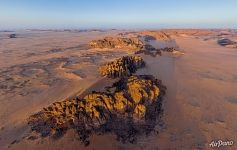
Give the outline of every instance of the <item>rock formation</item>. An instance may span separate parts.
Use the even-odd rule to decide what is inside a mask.
[[[76,97],[72,99],[68,99],[60,102],[56,102],[30,117],[28,122],[32,130],[39,134],[43,137],[48,136],[52,136],[57,138],[63,135],[69,129],[75,129],[81,141],[87,146],[90,142],[89,138],[91,134],[101,134],[109,132],[115,134],[120,141],[134,143],[139,135],[147,135],[155,130],[155,126],[159,123],[162,110],[161,107],[162,98],[165,93],[166,88],[162,85],[160,80],[156,79],[151,75],[133,75],[138,69],[145,66],[144,60],[139,56],[125,56],[103,65],[99,68],[99,72],[103,76],[112,78],[119,77],[121,78],[110,87],[106,86],[102,92],[93,91],[82,97]],[[157,50],[150,45],[145,45],[138,40],[134,40],[125,38],[115,38],[117,39],[105,38],[107,39],[95,41],[90,43],[91,47],[108,48],[120,48],[145,49],[148,51],[155,51]]]
[[[177,51],[177,49],[173,47],[168,47],[157,49],[152,46],[147,44],[146,46],[145,44],[145,49],[141,50],[135,52],[135,54],[139,54],[144,53],[142,54],[149,55],[155,57],[158,55],[161,55],[162,50],[164,52],[172,52]]]
[[[169,47],[158,49],[149,44],[149,41],[154,40],[160,39],[161,40],[171,40],[171,37],[163,32],[156,32],[148,31],[150,32],[132,33],[129,32],[124,34],[119,34],[119,36],[117,37],[109,37],[99,40],[94,40],[89,43],[89,44],[91,48],[109,48],[114,49],[116,48],[121,49],[134,50],[136,55],[137,54],[144,53],[144,54],[149,55],[156,57],[157,55],[161,55],[161,52],[164,51],[168,52],[172,52],[176,50],[174,47],[169,48]],[[129,37],[130,34],[135,35],[135,37]]]
[[[112,78],[124,76],[129,76],[137,71],[137,69],[141,68],[145,66],[145,62],[143,60],[140,56],[125,56],[121,58],[120,58],[101,66],[99,69],[100,74],[103,76],[111,77]]]
[[[132,143],[136,140],[135,136],[153,131],[160,115],[161,109],[161,99],[165,92],[165,88],[160,81],[149,75],[142,75],[138,76],[133,76],[122,78],[111,86],[107,92],[94,92],[90,93],[83,98],[75,98],[71,100],[67,100],[60,102],[56,102],[36,114],[31,116],[29,120],[29,123],[33,131],[40,133],[43,137],[51,135],[56,136],[63,135],[68,129],[72,128],[76,130],[81,140],[85,145],[89,145],[89,138],[91,134],[96,133],[100,134],[102,133],[111,132],[117,135],[118,139],[124,142],[128,141]]]
[[[162,31],[144,31],[139,33],[140,36],[149,37],[148,39],[151,40],[171,40],[171,38],[166,32]]]
[[[10,33],[9,38],[16,38],[16,34],[11,34]]]
[[[229,39],[225,38],[221,39],[220,39],[217,41],[219,45],[232,48],[237,48],[237,42],[235,42]]]
[[[137,50],[142,49],[144,44],[143,43],[139,38],[133,38],[117,37],[106,37],[106,38],[99,40],[94,40],[89,43],[90,47],[93,48],[110,48],[114,49],[115,48],[120,49]]]

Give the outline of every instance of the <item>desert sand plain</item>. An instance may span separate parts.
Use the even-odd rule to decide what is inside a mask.
[[[233,145],[218,148],[222,149],[237,149],[237,69],[237,30],[201,30],[189,29],[181,30],[176,30],[138,31],[114,30],[29,30],[10,32],[0,32],[0,149],[85,149],[92,150],[115,149],[168,150],[213,149],[208,145],[213,141],[234,141]],[[126,55],[134,55],[141,56],[147,65],[137,70],[136,75],[151,75],[160,80],[166,87],[166,92],[162,101],[162,113],[160,122],[156,125],[155,130],[148,135],[139,135],[134,143],[118,141],[113,133],[107,133],[102,135],[92,134],[90,138],[90,143],[87,147],[81,142],[73,129],[69,129],[62,137],[56,139],[49,136],[41,137],[39,133],[33,133],[31,127],[28,123],[29,117],[55,102],[66,100],[95,90],[99,91],[115,80],[103,77],[99,74],[98,69],[101,65]],[[147,43],[160,50],[161,55],[153,56],[142,53],[135,54],[134,50],[123,48],[92,48],[87,44],[94,40],[102,39],[106,37],[137,37],[142,38],[149,36]],[[175,48],[175,51],[168,52],[162,50],[165,47]],[[9,34],[16,34],[16,38],[9,38]]]

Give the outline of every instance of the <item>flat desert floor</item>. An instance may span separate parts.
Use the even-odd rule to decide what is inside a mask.
[[[49,137],[30,139],[31,129],[27,122],[29,116],[39,111],[57,101],[61,101],[74,96],[79,95],[89,90],[99,89],[105,86],[109,82],[99,75],[97,70],[100,65],[107,62],[126,55],[134,55],[131,51],[124,49],[91,49],[86,46],[91,40],[103,38],[109,36],[115,36],[121,33],[127,33],[128,31],[115,30],[103,31],[99,30],[77,31],[47,31],[33,30],[29,31],[16,31],[17,38],[8,38],[9,32],[0,32],[0,149],[18,150],[23,149],[35,149],[39,150],[44,149],[76,149],[95,150],[112,149],[171,150],[212,149],[209,144],[213,141],[233,141],[233,145],[219,147],[219,149],[237,149],[237,48],[232,46],[224,46],[217,43],[219,39],[226,38],[236,41],[237,34],[236,30],[164,30],[173,40],[168,41],[161,39],[157,39],[156,46],[161,47],[165,45],[176,46],[180,52],[176,53],[162,52],[161,56],[152,57],[151,55],[140,54],[146,63],[146,67],[138,70],[135,74],[150,74],[161,80],[167,88],[162,107],[163,111],[162,120],[162,125],[159,126],[158,133],[140,137],[135,144],[128,143],[124,143],[117,141],[113,134],[96,135],[92,135],[90,145],[85,147],[79,140],[73,130],[69,130],[64,136],[58,139],[53,139]]]

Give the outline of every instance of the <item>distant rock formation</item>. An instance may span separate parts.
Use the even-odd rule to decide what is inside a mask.
[[[219,45],[224,46],[234,44],[234,42],[229,39],[223,38],[225,39],[222,39],[218,40],[218,44],[221,44]]]
[[[10,33],[9,38],[16,38],[16,34],[11,34]]]
[[[145,62],[143,61],[142,57],[138,56],[124,56],[124,57],[117,59],[114,61],[107,63],[99,68],[99,73],[103,76],[114,78],[116,77],[129,76],[137,71],[137,69],[141,68],[145,66]]]
[[[166,40],[171,40],[171,38],[166,32],[160,31],[142,31],[144,32],[139,32],[139,35],[145,37],[146,39],[153,40],[165,40],[168,41]]]
[[[168,40],[172,40],[169,34],[166,33],[168,32],[160,31],[142,31],[140,32],[123,32],[118,34],[118,36],[123,37],[142,37],[146,40],[144,41],[155,40],[163,40],[167,41]]]
[[[220,39],[217,41],[219,45],[232,48],[237,48],[237,42],[235,42],[229,39],[225,38],[221,39]]]
[[[52,135],[56,137],[61,136],[69,129],[72,128],[76,130],[81,140],[85,145],[89,145],[89,138],[92,133],[101,134],[108,132],[114,133],[118,139],[124,142],[135,142],[138,135],[147,134],[153,131],[159,120],[161,112],[161,101],[166,89],[161,83],[161,81],[156,79],[150,75],[142,75],[140,76],[133,76],[122,78],[111,87],[110,86],[107,92],[92,92],[81,99],[77,98],[60,102],[56,102],[36,114],[31,116],[29,120],[29,123],[33,131],[40,133],[43,137]]]
[[[202,37],[213,35],[215,34],[215,31],[214,30],[202,29],[165,29],[161,31],[163,32],[170,36],[187,36]]]
[[[165,40],[171,40],[170,36],[166,34],[163,32],[156,32],[148,31],[150,32],[133,33],[127,32],[129,33],[123,33],[125,34],[120,33],[119,36],[123,36],[121,37],[108,37],[101,40],[94,40],[89,43],[90,47],[93,48],[107,48],[116,49],[114,48],[123,49],[132,50],[136,53],[134,54],[140,54],[142,53],[146,55],[150,55],[154,57],[161,54],[162,51],[171,52],[176,51],[177,49],[173,47],[167,47],[158,49],[154,47],[150,44],[148,42],[152,40],[160,39]],[[123,37],[124,36],[128,36],[128,35],[132,36],[129,34],[134,34],[137,36],[133,37]]]
[[[93,48],[110,48],[114,49],[115,48],[120,49],[137,50],[142,49],[144,44],[143,43],[139,38],[130,38],[114,37],[106,37],[106,38],[99,40],[94,40],[89,43],[90,47]]]

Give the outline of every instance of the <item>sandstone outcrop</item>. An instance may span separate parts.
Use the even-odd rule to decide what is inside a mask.
[[[170,47],[167,47],[159,49],[156,48],[150,44],[149,45],[149,41],[154,40],[158,40],[156,39],[163,40],[171,40],[170,36],[161,31],[159,32],[154,32],[150,31],[148,32],[134,33],[130,33],[124,34],[126,35],[120,34],[118,35],[122,37],[107,37],[103,39],[99,40],[94,40],[89,43],[90,47],[93,48],[98,48],[103,49],[101,48],[121,49],[132,50],[136,53],[135,54],[145,53],[143,54],[150,55],[156,57],[157,55],[161,55],[161,52],[164,51],[168,52],[172,52],[176,50],[174,47],[168,48]],[[129,37],[127,34],[135,34],[135,37]]]
[[[142,49],[144,44],[143,43],[140,39],[135,37],[133,38],[117,37],[106,37],[106,38],[99,40],[94,40],[89,43],[90,47],[93,48],[107,48],[116,49],[114,48],[120,49],[137,50]]]
[[[147,47],[143,50],[136,51],[135,54],[139,54],[144,53],[142,54],[149,55],[155,57],[158,55],[161,55],[162,50],[164,52],[172,52],[177,51],[177,49],[173,47],[167,47],[158,49],[153,47],[153,46],[147,44],[147,45],[144,46]]]
[[[142,57],[138,56],[124,56],[124,57],[117,59],[114,61],[107,63],[103,65],[99,68],[99,73],[103,76],[114,78],[116,77],[129,76],[137,71],[137,69],[141,68],[145,66],[145,62],[143,61]]]
[[[32,115],[29,119],[29,123],[33,131],[40,133],[43,137],[51,135],[56,136],[63,135],[68,129],[72,128],[76,130],[81,140],[85,145],[89,145],[89,138],[92,133],[100,134],[108,132],[114,133],[118,139],[124,142],[128,141],[132,143],[135,142],[137,135],[148,133],[154,130],[155,126],[159,120],[161,109],[161,99],[165,92],[165,88],[161,83],[161,81],[156,79],[150,75],[141,75],[139,76],[133,76],[122,78],[111,86],[107,92],[94,92],[90,93],[83,98],[75,98],[71,100],[67,100],[60,102],[56,102],[36,114]]]

